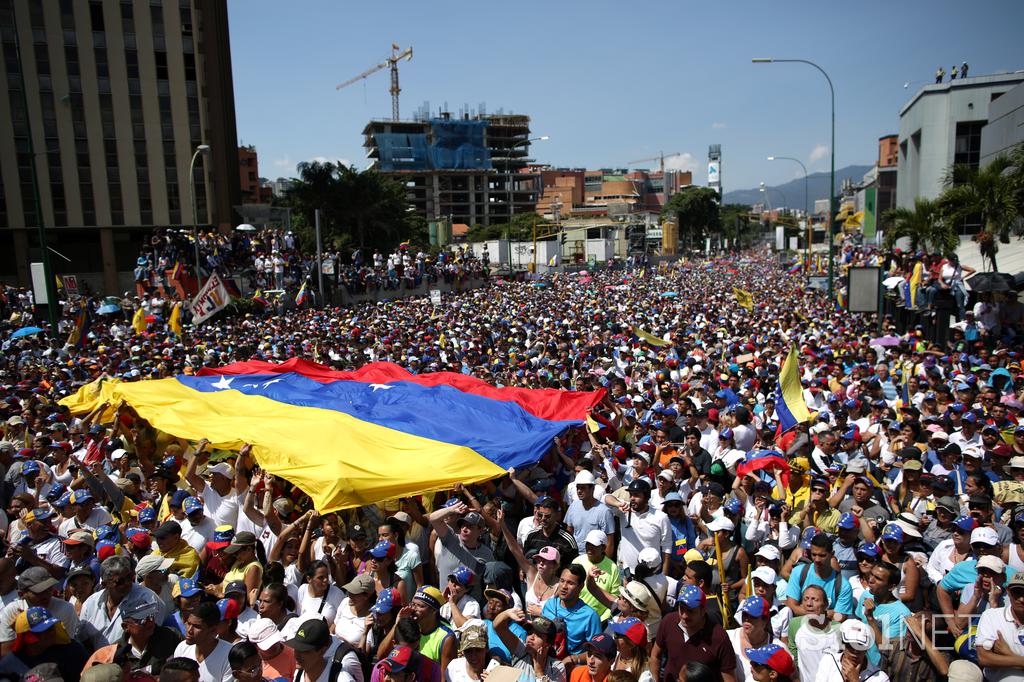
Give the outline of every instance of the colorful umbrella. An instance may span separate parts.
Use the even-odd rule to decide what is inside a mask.
[[[12,339],[19,338],[36,334],[43,332],[45,331],[41,328],[32,326],[28,326],[17,330],[11,336]]]

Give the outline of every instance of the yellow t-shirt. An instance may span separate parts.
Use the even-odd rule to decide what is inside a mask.
[[[156,556],[165,556],[174,560],[168,570],[184,578],[191,578],[195,576],[200,566],[200,560],[198,555],[192,547],[184,540],[179,540],[178,546],[165,553],[161,553],[159,547],[153,551]]]

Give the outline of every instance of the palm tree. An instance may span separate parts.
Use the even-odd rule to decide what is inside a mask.
[[[948,220],[943,219],[936,201],[919,197],[914,200],[914,208],[895,208],[887,210],[883,215],[883,223],[886,227],[884,245],[886,249],[891,249],[899,238],[909,238],[911,245],[911,250],[915,252],[922,248],[931,252],[949,253],[955,250],[959,243],[959,239]]]
[[[995,258],[998,248],[996,238],[1003,243],[1009,243],[1011,229],[1021,216],[1021,166],[1007,154],[996,158],[984,166],[954,165],[947,171],[944,182],[946,188],[938,199],[940,210],[947,219],[954,223],[959,222],[971,216],[979,216],[982,227],[981,232],[973,238],[979,245],[983,258],[989,260],[993,269],[997,269]],[[1017,148],[1012,155],[1018,159],[1023,155]]]

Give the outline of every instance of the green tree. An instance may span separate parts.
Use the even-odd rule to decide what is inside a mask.
[[[679,228],[680,241],[690,248],[702,243],[705,237],[719,231],[721,225],[719,195],[717,191],[708,187],[689,186],[674,194],[662,209],[661,216],[666,217],[675,217]]]
[[[360,246],[369,249],[391,249],[404,240],[426,240],[425,224],[410,213],[404,189],[400,184],[372,170],[360,172],[354,167],[338,163],[307,162],[298,165],[298,177],[281,203],[294,209],[293,225],[304,243],[312,243],[315,223],[314,210],[321,209],[321,234],[325,246],[341,249]]]
[[[719,213],[720,217],[719,220],[723,236],[731,240],[738,240],[742,243],[750,230],[750,222],[749,218],[751,210],[751,206],[743,204],[723,204],[720,208]]]
[[[468,230],[465,240],[472,242],[500,239],[509,239],[513,241],[532,241],[535,225],[539,235],[549,231],[550,221],[534,213],[521,213],[513,216],[510,223],[498,223],[487,226],[475,225]]]
[[[981,232],[975,237],[984,258],[989,259],[994,271],[996,267],[995,256],[998,250],[997,240],[1009,244],[1011,230],[1020,219],[1024,206],[1021,202],[1024,171],[1024,153],[1019,147],[1008,155],[1002,155],[983,166],[954,165],[948,170],[944,179],[945,188],[938,201],[941,212],[954,224],[974,216],[981,221]]]
[[[919,197],[914,200],[914,208],[895,208],[887,210],[882,217],[882,222],[885,227],[884,243],[885,249],[891,249],[899,238],[909,238],[912,250],[916,251],[922,248],[930,252],[951,253],[958,247],[959,240],[951,222],[942,215],[938,202]]]

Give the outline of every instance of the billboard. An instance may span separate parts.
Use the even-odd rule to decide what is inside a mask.
[[[718,161],[710,161],[708,164],[708,184],[717,186],[720,182],[720,166]]]

